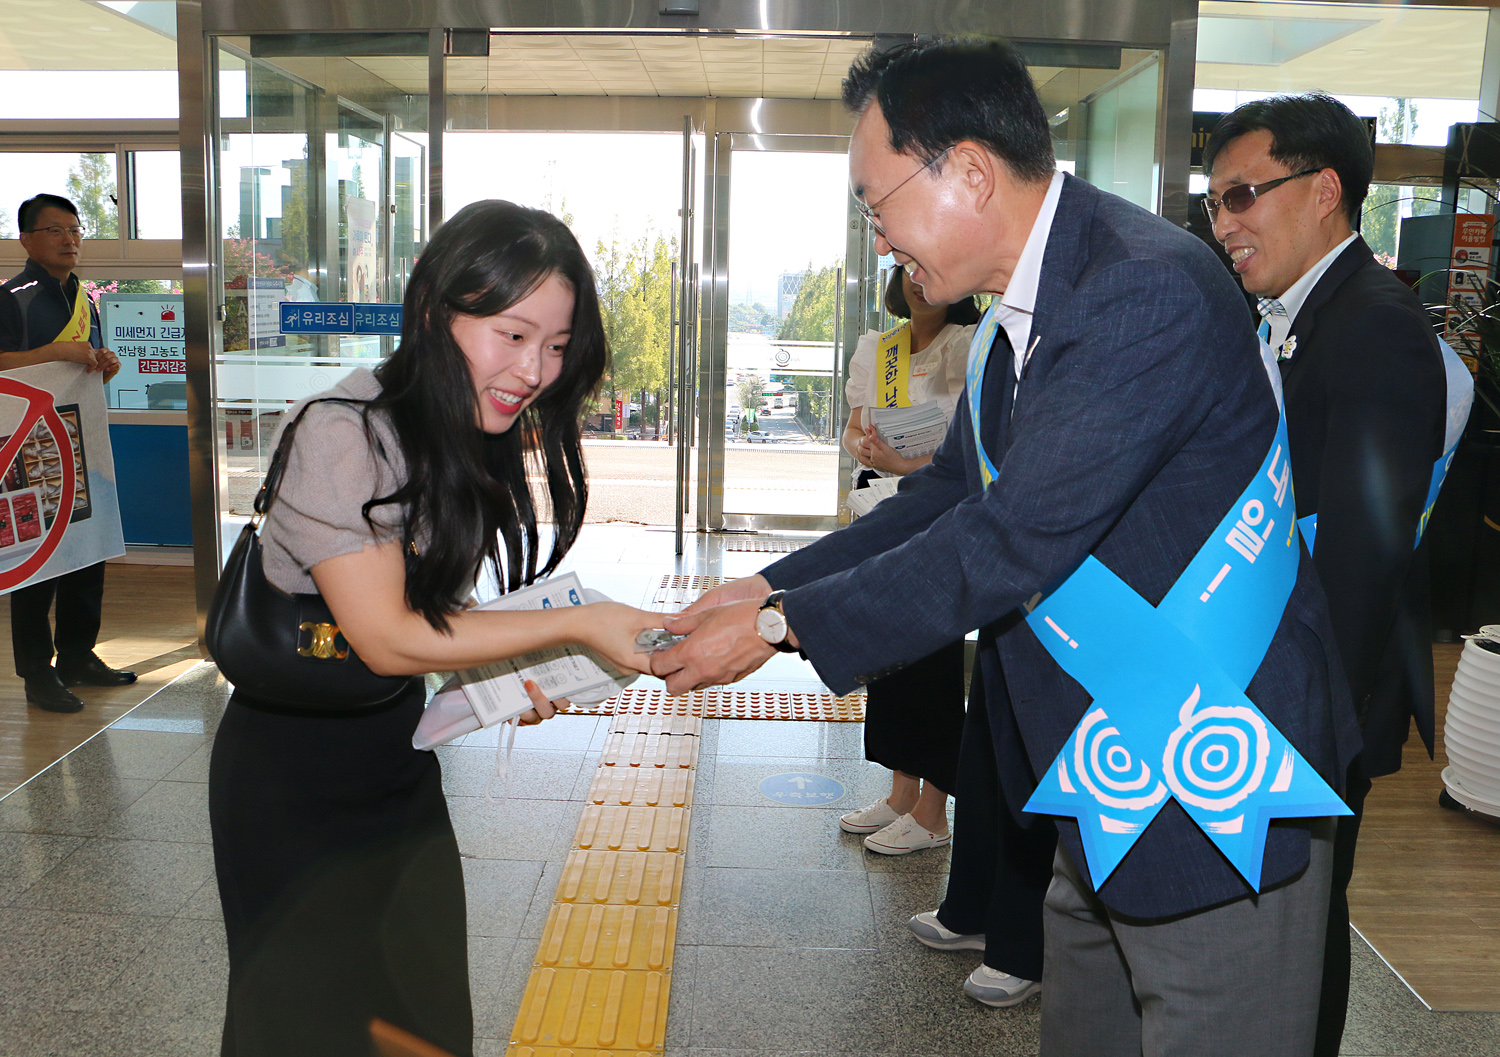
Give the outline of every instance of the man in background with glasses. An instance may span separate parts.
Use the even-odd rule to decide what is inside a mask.
[[[1311,563],[1292,534],[1277,403],[1240,292],[1202,241],[1147,211],[1056,170],[1048,118],[1018,51],[997,40],[908,43],[860,58],[844,83],[844,101],[859,115],[850,143],[850,187],[876,233],[875,249],[892,254],[935,303],[986,291],[997,295],[971,346],[966,394],[939,451],[869,515],[751,576],[719,587],[666,625],[689,638],[652,659],[673,694],[746,676],[778,652],[803,651],[831,691],[843,694],[978,628],[978,650],[968,709],[986,709],[1002,801],[1018,827],[1055,826],[1058,838],[1042,913],[1041,1053],[1046,1057],[1140,1057],[1141,1052],[1247,1057],[1306,1057],[1312,1046],[1326,912],[1335,798],[1327,788],[1257,834],[1258,883],[1249,884],[1179,802],[1148,791],[1173,743],[1165,738],[1095,752],[1055,799],[1026,810],[1039,779],[1062,774],[1063,753],[1102,712],[1165,726],[1196,721],[1193,677],[1162,693],[1161,670],[1191,661],[1197,677],[1222,679],[1203,653],[1167,635],[1156,608],[1182,580],[1206,600],[1225,582],[1187,575],[1202,554],[1236,561],[1234,583],[1260,584],[1267,568],[1286,575],[1272,604],[1215,608],[1226,644],[1254,643],[1238,685],[1277,730],[1325,780],[1338,784],[1358,745],[1355,718],[1339,680],[1326,611]],[[1241,510],[1271,539],[1265,503],[1274,507],[1276,537],[1259,567],[1225,549],[1223,524]],[[1110,825],[1132,843],[1111,862],[1085,856],[1084,839]],[[1122,583],[1136,616],[1096,622],[1075,640],[1059,629],[1090,624],[1119,596]],[[1073,598],[1080,606],[1050,629],[1031,618]],[[1074,655],[1110,658],[1077,679],[1067,670]],[[1160,813],[1116,824],[1135,796]],[[1204,766],[1229,773],[1231,745],[1225,741]],[[1247,739],[1229,782],[1251,773]],[[1141,674],[1117,693],[1107,682],[1124,669]],[[1098,569],[1108,591],[1075,586]]]
[[[1373,778],[1398,771],[1413,715],[1430,756],[1433,746],[1434,707],[1427,550],[1417,542],[1437,460],[1444,454],[1448,388],[1440,345],[1419,299],[1354,232],[1374,170],[1369,126],[1336,99],[1317,93],[1275,97],[1245,104],[1219,121],[1203,153],[1210,191],[1203,205],[1247,292],[1260,297],[1261,332],[1280,360],[1298,521],[1315,516],[1316,533],[1304,533],[1325,591],[1347,682],[1361,722],[1364,748],[1350,767],[1344,798],[1355,814],[1338,819],[1316,1054],[1337,1057],[1348,1005],[1350,944],[1347,895],[1362,809]]]
[[[71,200],[43,193],[23,203],[19,213],[20,240],[29,257],[24,271],[0,287],[0,371],[49,362],[73,362],[109,381],[120,368],[116,355],[104,347],[98,312],[75,273],[85,229]],[[135,673],[109,668],[94,652],[100,627],[106,564],[101,563],[10,592],[13,651],[17,673],[24,681],[27,701],[46,711],[68,713],[80,711],[84,702],[68,688],[77,685],[116,686],[135,682]],[[57,609],[55,636],[49,617],[55,597]],[[58,663],[53,668],[54,644]]]

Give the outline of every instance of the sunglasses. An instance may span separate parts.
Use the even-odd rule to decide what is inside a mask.
[[[1211,224],[1216,221],[1221,206],[1232,214],[1239,214],[1249,209],[1260,196],[1289,181],[1323,171],[1323,167],[1308,169],[1282,178],[1254,185],[1248,184],[1235,185],[1225,189],[1218,198],[1205,197],[1202,203],[1205,212]]]

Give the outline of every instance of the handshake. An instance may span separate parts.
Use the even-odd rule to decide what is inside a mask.
[[[668,635],[649,629],[639,634],[637,645],[649,658],[638,657],[637,667],[664,680],[670,694],[679,695],[710,686],[732,683],[749,676],[777,652],[756,630],[756,617],[771,588],[763,576],[756,574],[721,585],[705,594],[681,613],[660,618]],[[789,631],[787,642],[797,646],[795,635]]]

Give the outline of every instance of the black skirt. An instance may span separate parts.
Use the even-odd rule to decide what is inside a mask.
[[[866,759],[919,778],[950,794],[956,789],[959,751],[964,723],[964,644],[959,640],[867,686],[865,733]]]
[[[230,974],[222,1053],[234,1057],[369,1057],[369,1020],[378,1016],[461,1057],[473,1054],[463,872],[434,753],[414,751],[410,741],[425,704],[420,682],[394,705],[375,714],[334,717],[269,711],[236,694],[230,699],[212,750],[209,796],[215,864],[228,942]]]

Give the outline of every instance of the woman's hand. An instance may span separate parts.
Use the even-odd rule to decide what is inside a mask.
[[[905,458],[884,442],[873,427],[867,427],[864,431],[864,437],[859,443],[855,457],[863,465],[900,476],[904,476],[931,462],[931,457]]]
[[[572,608],[572,615],[577,618],[578,639],[622,672],[650,673],[650,653],[640,651],[636,643],[637,635],[646,630],[663,628],[665,615],[642,610],[609,600]]]
[[[527,726],[538,724],[556,714],[559,705],[564,706],[568,704],[567,699],[560,699],[556,702],[550,701],[542,692],[538,684],[531,680],[525,680],[523,685],[535,706],[518,716],[518,725]]]

